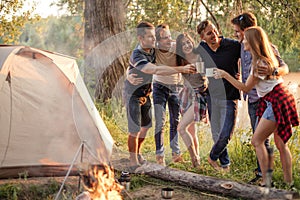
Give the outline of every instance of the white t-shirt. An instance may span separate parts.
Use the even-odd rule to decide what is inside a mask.
[[[259,97],[263,97],[268,93],[273,90],[274,87],[280,83],[284,82],[283,81],[282,77],[280,77],[277,79],[271,79],[265,80],[265,76],[258,76],[259,80],[255,86],[257,93]],[[253,75],[253,67],[251,67],[251,71],[250,74]]]

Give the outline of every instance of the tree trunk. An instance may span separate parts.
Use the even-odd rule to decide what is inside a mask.
[[[187,186],[206,192],[216,193],[221,195],[234,197],[246,199],[251,199],[255,200],[260,199],[279,199],[281,200],[298,198],[299,194],[290,191],[280,190],[273,188],[268,188],[260,187],[243,183],[239,183],[234,181],[221,179],[213,177],[205,176],[198,174],[175,169],[161,166],[157,164],[152,163],[148,163],[136,169],[136,173],[143,173],[150,176],[164,180],[173,182],[182,185]]]
[[[118,37],[117,34],[122,33],[125,29],[125,14],[122,0],[85,0],[85,8],[84,12],[85,24],[84,48],[85,54],[85,61],[84,65],[85,69],[84,79],[89,89],[92,89],[96,99],[101,101],[109,99],[115,86],[121,77],[123,76],[127,66],[128,60],[128,55],[126,51],[124,53],[124,46],[128,47],[126,37],[122,36]]]

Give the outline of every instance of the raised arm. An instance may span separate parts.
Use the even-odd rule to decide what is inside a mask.
[[[218,79],[223,78],[224,78],[229,82],[235,87],[240,90],[247,93],[248,92],[254,87],[258,80],[258,78],[253,76],[251,73],[250,75],[245,83],[243,83],[231,76],[230,74],[223,70],[219,69],[215,69],[214,72],[214,78]]]
[[[174,66],[158,65],[153,64],[149,62],[140,70],[143,72],[149,74],[166,75],[170,75],[178,73],[195,73],[196,71],[195,66],[191,64],[190,64],[183,66]]]

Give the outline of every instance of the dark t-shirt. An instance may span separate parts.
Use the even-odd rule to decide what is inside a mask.
[[[222,37],[222,39],[219,48],[215,51],[211,50],[211,49],[206,42],[202,41],[197,48],[196,51],[200,53],[200,55],[206,55],[202,57],[205,64],[205,68],[212,68],[216,67],[220,69],[224,70],[230,74],[231,76],[235,77],[236,73],[238,73],[238,60],[240,57],[240,52],[241,46],[238,41]],[[208,89],[210,96],[215,98],[222,99],[233,100],[240,99],[240,93],[238,89],[237,89],[225,79],[221,82],[220,79],[216,79],[212,77],[209,77],[209,85]]]
[[[155,63],[155,51],[153,48],[150,53],[145,52],[142,48],[138,45],[133,51],[130,58],[129,63],[130,64],[129,69],[129,74],[137,74],[137,78],[141,77],[143,78],[143,82],[141,84],[137,85],[132,85],[126,78],[125,82],[125,86],[124,88],[127,95],[135,95],[139,97],[144,97],[149,95],[151,91],[151,87],[152,79],[153,75],[144,73],[141,70],[147,63],[152,62],[150,63]]]

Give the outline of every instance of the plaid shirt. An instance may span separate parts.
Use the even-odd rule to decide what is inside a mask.
[[[198,122],[200,121],[207,122],[207,108],[205,96],[207,94],[206,93],[201,91],[204,89],[200,88],[195,88],[193,89],[189,87],[185,86],[180,92],[179,94],[180,104],[180,110],[181,114],[184,114],[189,108],[192,104],[193,102],[194,104],[194,121]]]
[[[294,97],[282,83],[281,83],[277,85],[276,85],[273,90],[263,97],[260,100],[256,114],[259,118],[260,119],[264,112],[266,108],[266,102],[264,101],[268,101],[272,103],[272,106],[275,117],[277,124],[277,128],[278,134],[282,139],[284,143],[286,143],[292,135],[292,126],[298,126],[299,124],[299,120],[296,108],[296,103]]]

